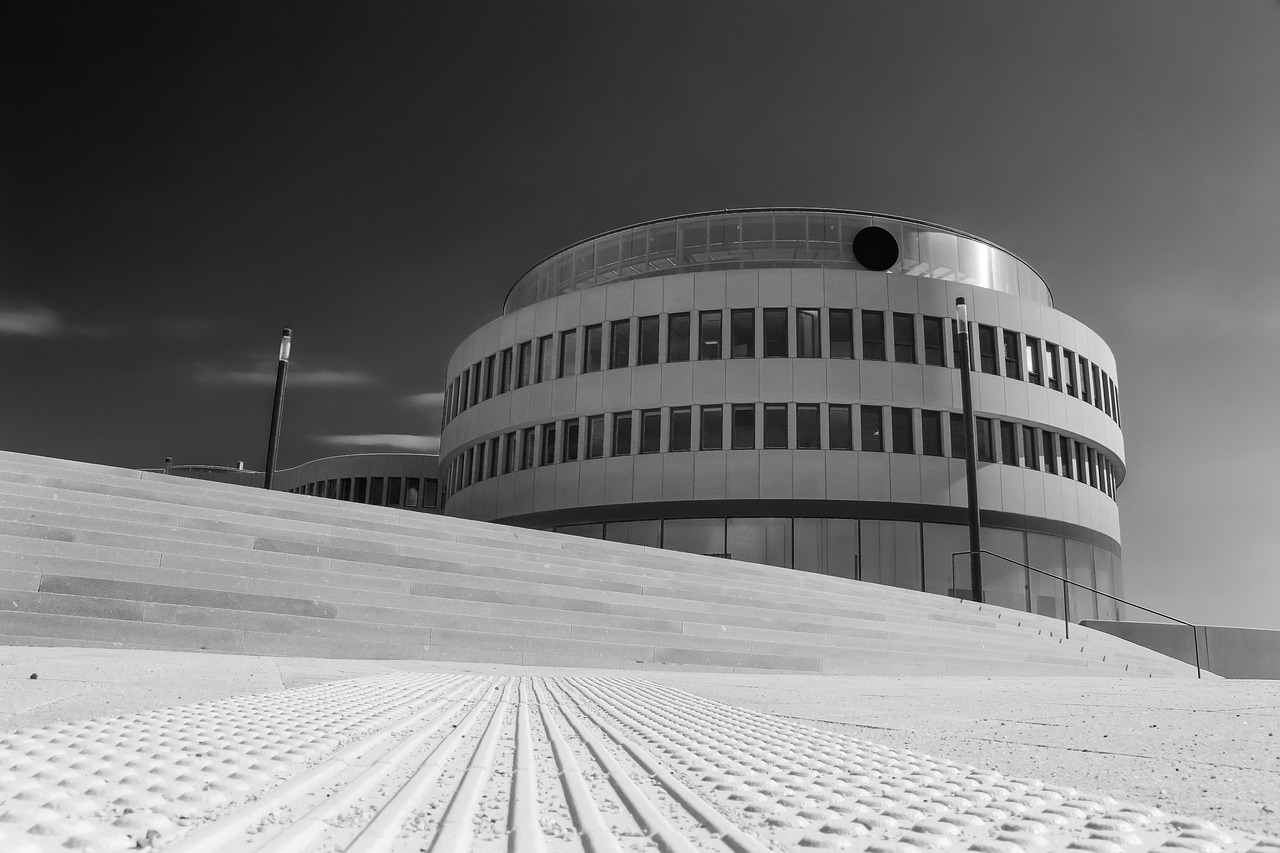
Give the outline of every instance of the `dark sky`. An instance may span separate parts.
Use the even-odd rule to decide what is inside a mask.
[[[281,465],[358,449],[428,448],[438,428],[437,398],[448,354],[467,332],[499,314],[504,293],[525,269],[555,249],[604,230],[655,217],[722,207],[804,205],[873,210],[939,222],[984,236],[1024,256],[1050,283],[1058,307],[1099,331],[1117,352],[1130,471],[1120,493],[1128,593],[1196,621],[1280,627],[1280,499],[1277,495],[1280,334],[1280,10],[1275,0],[1232,2],[661,2],[635,4],[219,3],[32,3],[5,14],[0,180],[0,445],[10,450],[135,467],[175,461],[262,466],[280,327],[295,328]]]

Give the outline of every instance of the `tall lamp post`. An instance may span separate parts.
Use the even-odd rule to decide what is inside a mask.
[[[976,426],[971,387],[972,353],[969,339],[967,309],[964,298],[956,298],[956,317],[959,340],[961,381],[964,424],[966,473],[969,526],[971,584],[973,600],[980,602],[984,600],[983,595],[981,562],[981,536],[977,473],[976,444]]]
[[[279,444],[279,433],[282,417],[283,399],[291,346],[291,329],[284,328],[279,351],[279,358],[266,461],[263,487],[268,490],[272,489]]]

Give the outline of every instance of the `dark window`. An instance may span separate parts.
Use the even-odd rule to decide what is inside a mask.
[[[474,455],[475,447],[468,448],[463,458],[462,471],[462,488],[468,487],[473,483],[474,469]]]
[[[469,390],[470,368],[463,371],[460,377],[460,401],[459,412],[465,411],[469,406]]]
[[[691,447],[691,407],[686,407],[672,408],[670,412],[669,439],[668,451],[673,452],[689,451]]]
[[[957,320],[951,319],[952,339],[953,363],[956,368],[961,368],[963,364],[963,351],[961,335],[959,324]],[[971,369],[975,366],[971,361],[969,365]],[[965,340],[968,340],[967,336],[968,332],[966,328],[966,335]]]
[[[754,309],[736,309],[731,312],[731,333],[730,354],[732,358],[753,358],[755,354],[754,341]]]
[[[523,430],[522,435],[522,442],[521,469],[524,470],[533,467],[535,455],[535,427],[528,427]]]
[[[1097,465],[1096,467],[1097,458],[1092,448],[1086,448],[1087,457],[1088,477],[1089,484],[1096,488],[1098,487],[1097,474]]]
[[[661,448],[661,409],[650,409],[640,412],[641,421],[640,454],[659,453]]]
[[[702,406],[700,410],[700,450],[721,450],[723,446],[723,411],[721,406]]]
[[[817,358],[821,357],[819,309],[796,309],[796,333],[797,347],[796,358]]]
[[[1022,429],[1023,459],[1024,466],[1035,470],[1038,466],[1038,454],[1036,446],[1035,431],[1033,427],[1023,425]]]
[[[942,422],[941,413],[937,411],[922,410],[921,417],[922,452],[927,456],[943,456],[942,429]]]
[[[1078,481],[1082,483],[1086,483],[1088,479],[1087,468],[1088,462],[1088,458],[1084,444],[1080,442],[1075,442],[1076,448],[1075,454],[1076,462],[1076,476]]]
[[[1025,336],[1025,351],[1026,355],[1025,364],[1028,381],[1038,385],[1043,385],[1041,343],[1039,339],[1029,336]]]
[[[1111,385],[1110,380],[1105,371],[1101,371],[1101,375],[1102,383],[1101,387],[1103,392],[1102,394],[1103,406],[1108,417],[1112,415],[1111,392]]]
[[[1059,444],[1061,455],[1061,474],[1066,477],[1070,478],[1073,476],[1072,469],[1072,442],[1067,436],[1059,436]]]
[[[561,332],[561,344],[558,377],[566,377],[577,375],[577,334],[576,330]]]
[[[1001,452],[1001,463],[1016,466],[1018,462],[1018,452],[1016,442],[1016,424],[1001,421],[1000,426]]]
[[[786,404],[765,404],[764,409],[764,449],[785,449],[789,447],[788,438],[787,409]]]
[[[580,437],[580,421],[575,419],[565,421],[562,454],[562,461],[567,462],[577,461],[579,457]]]
[[[1046,360],[1048,387],[1052,390],[1061,391],[1061,367],[1059,349],[1056,344],[1046,342]]]
[[[787,308],[764,308],[763,313],[763,354],[765,358],[777,357],[788,358],[789,352],[787,312]]]
[[[1093,394],[1093,404],[1100,410],[1104,410],[1103,399],[1104,395],[1102,386],[1099,376],[1099,368],[1096,363],[1091,366],[1094,393]]]
[[[1086,403],[1090,402],[1089,371],[1089,362],[1082,357],[1079,357],[1080,375],[1079,374],[1080,399]]]
[[[438,480],[434,479],[424,479],[423,484],[421,506],[425,508],[433,508],[437,506],[438,484]],[[406,506],[414,506],[408,499],[406,499]]]
[[[552,335],[547,335],[540,338],[538,342],[538,364],[535,382],[543,382],[551,379],[553,375],[554,361],[554,340]]]
[[[796,409],[796,449],[821,449],[820,422],[820,407],[816,404],[797,404]]]
[[[699,317],[699,342],[698,359],[703,360],[713,360],[722,358],[722,311],[716,310],[714,311],[701,311]]]
[[[1021,358],[1021,349],[1019,345],[1019,333],[1005,330],[1003,334],[1005,370],[1005,376],[1012,379],[1022,379]]]
[[[992,427],[992,421],[988,418],[976,417],[975,422],[975,438],[977,462],[994,462]]]
[[[556,425],[554,422],[543,425],[542,432],[542,442],[541,465],[551,465],[555,463],[556,441]]]
[[[745,405],[733,405],[732,410],[732,449],[755,449],[755,405],[747,404]]]
[[[327,479],[327,495],[330,499],[337,497],[337,479]]]
[[[832,404],[829,408],[829,445],[832,450],[853,450],[852,415],[852,409],[850,405]]]
[[[518,359],[516,381],[515,387],[520,388],[529,385],[531,381],[532,371],[532,342],[529,341],[519,344],[518,351]]]
[[[830,358],[849,359],[853,358],[853,311],[849,309],[831,309],[829,313],[829,328]]]
[[[1046,431],[1042,433],[1042,443],[1044,470],[1048,473],[1053,474],[1057,473],[1056,441],[1053,433]]]
[[[998,369],[996,351],[996,331],[994,327],[978,324],[979,361],[981,372],[998,376]]]
[[[471,405],[474,406],[480,402],[481,389],[481,370],[482,366],[481,362],[476,362],[471,369],[471,379],[472,383],[471,392]]]
[[[685,362],[689,360],[690,354],[690,316],[687,312],[668,315],[668,347],[667,362]]]
[[[895,362],[916,363],[916,346],[914,316],[910,314],[894,313],[893,318],[894,344],[894,358]]]
[[[401,503],[402,487],[403,480],[399,477],[388,477],[386,483],[386,505],[391,506],[399,506]]]
[[[369,503],[381,506],[384,501],[384,489],[385,479],[381,477],[374,477],[370,479],[370,486]]]
[[[614,414],[613,421],[613,431],[612,456],[621,456],[630,455],[632,447],[632,415],[628,412]]]
[[[884,361],[886,357],[885,344],[884,316],[882,312],[861,311],[861,317],[863,342],[862,340],[863,359]]]
[[[512,373],[513,363],[513,353],[512,348],[507,348],[502,351],[500,355],[500,371],[498,385],[498,394],[505,393],[511,390]]]
[[[911,408],[892,407],[891,412],[892,434],[893,442],[892,451],[896,453],[915,454],[914,431],[912,421],[912,412]]]
[[[639,318],[639,347],[637,357],[637,365],[657,364],[659,360],[659,317],[655,315]]]
[[[587,437],[586,458],[591,459],[601,458],[604,454],[604,415],[594,415],[587,418]]]
[[[1063,356],[1066,369],[1066,393],[1072,396],[1076,396],[1077,392],[1076,385],[1076,380],[1075,357],[1073,351],[1063,348]]]
[[[492,355],[485,359],[484,384],[484,399],[487,400],[494,396],[496,356]]]
[[[630,330],[631,324],[629,319],[614,321],[610,323],[609,368],[624,368],[630,365]]]
[[[861,450],[867,452],[881,452],[884,448],[883,436],[882,407],[874,406],[861,406]]]
[[[486,443],[481,443],[475,446],[475,474],[474,479],[477,483],[485,480],[486,466]]]
[[[505,439],[505,452],[504,469],[503,473],[509,474],[517,470],[517,462],[518,436],[516,432],[511,432],[506,434]]]
[[[595,324],[584,328],[584,352],[582,373],[595,372],[601,370],[603,365],[603,329],[601,324]]]
[[[966,459],[965,427],[965,423],[963,414],[950,413],[950,428],[951,458]]]
[[[944,325],[942,318],[925,316],[923,320],[925,363],[931,365],[946,366],[945,359]]]

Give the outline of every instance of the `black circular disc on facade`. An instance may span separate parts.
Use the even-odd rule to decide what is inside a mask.
[[[867,226],[858,231],[852,242],[852,250],[857,261],[868,270],[883,271],[894,265],[899,257],[899,247],[897,241],[889,231],[877,226]]]

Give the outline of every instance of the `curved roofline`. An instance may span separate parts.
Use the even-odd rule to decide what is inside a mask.
[[[1031,269],[1044,285],[1049,294],[1051,305],[1053,301],[1052,291],[1043,275],[1022,257],[984,237],[949,226],[926,220],[886,213],[868,211],[818,207],[748,207],[711,210],[662,217],[630,224],[598,233],[592,236],[569,243],[541,258],[520,274],[503,297],[504,314],[506,304],[516,287],[531,272],[545,262],[567,250],[612,234],[654,224],[688,218],[739,213],[785,212],[830,213],[887,218],[939,229],[982,242],[1011,256]]]
[[[395,452],[388,451],[384,452],[357,453],[340,454],[313,459],[285,469],[277,469],[276,474],[292,471],[317,463],[337,459],[361,457],[384,457],[391,456],[402,457],[406,456],[413,457],[439,458],[439,454],[404,452]]]

